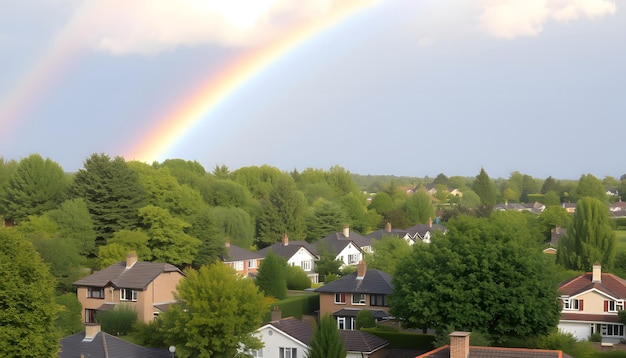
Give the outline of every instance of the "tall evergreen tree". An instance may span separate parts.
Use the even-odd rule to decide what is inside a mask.
[[[308,242],[313,242],[318,240],[333,232],[340,231],[348,222],[347,216],[340,205],[320,198],[311,208],[310,214],[306,216],[307,230],[307,236],[306,238]]]
[[[278,178],[278,181],[270,192],[269,197],[262,200],[262,212],[258,222],[258,233],[257,238],[259,243],[264,246],[274,243],[286,233],[295,238],[301,239],[305,237],[306,227],[305,217],[307,205],[306,200],[302,192],[296,189],[295,183],[290,176]]]
[[[55,280],[31,243],[23,238],[13,229],[0,229],[0,287],[0,345],[0,352],[7,357],[57,357],[59,348],[59,335],[54,326],[58,311],[58,306],[55,302],[54,295]]]
[[[278,299],[283,299],[287,297],[287,264],[286,260],[270,251],[261,262],[258,269],[258,273],[255,282],[261,291],[267,296],[271,296]]]
[[[615,234],[611,228],[608,210],[605,204],[596,198],[588,197],[584,197],[578,200],[570,228],[568,229],[566,237],[560,239],[557,251],[557,261],[569,269],[578,270],[590,270],[595,262],[599,262],[605,267],[609,269],[613,268],[615,253]]]
[[[137,173],[130,169],[122,157],[111,158],[105,154],[94,154],[84,162],[84,168],[79,170],[76,174],[72,189],[73,196],[83,198],[92,217],[96,234],[96,242],[101,245],[117,231],[124,229],[132,230],[139,225],[138,209],[147,204],[147,193],[139,182]]]
[[[497,194],[497,190],[495,185],[486,172],[482,167],[480,171],[476,177],[474,182],[472,186],[472,190],[479,196],[482,206],[483,205],[491,207],[496,204]]]
[[[308,358],[342,358],[346,357],[347,351],[345,345],[340,337],[338,328],[334,318],[328,314],[321,317],[319,322],[316,326],[306,356]]]

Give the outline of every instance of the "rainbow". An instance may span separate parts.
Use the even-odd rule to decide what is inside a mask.
[[[323,19],[304,24],[269,45],[253,51],[243,56],[215,77],[198,88],[172,111],[157,122],[150,132],[138,142],[134,149],[124,155],[127,160],[137,160],[145,162],[152,162],[166,159],[168,152],[180,142],[198,124],[208,119],[218,106],[264,70],[280,59],[310,40],[330,29],[359,12],[373,6],[377,1],[365,1],[357,0],[351,5],[342,7]]]

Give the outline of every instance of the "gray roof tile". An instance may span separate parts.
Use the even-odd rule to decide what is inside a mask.
[[[136,262],[131,268],[127,269],[125,261],[123,261],[112,265],[102,270],[95,272],[91,275],[74,282],[75,286],[105,287],[111,284],[116,287],[142,290],[160,274],[164,272],[178,272],[183,275],[182,271],[175,266],[167,263],[145,262]]]
[[[361,279],[357,279],[357,272],[344,276],[334,281],[315,289],[316,292],[329,293],[356,293],[379,294],[391,294],[393,290],[393,285],[391,281],[391,277],[385,272],[375,269],[367,269],[365,276]]]
[[[92,341],[83,341],[86,332],[81,332],[70,336],[66,337],[61,340],[61,350],[58,355],[59,358],[76,358],[80,357],[89,358],[127,357],[142,358],[167,358],[171,356],[167,349],[146,348],[123,340],[103,332],[99,332]],[[107,354],[105,353],[105,345]]]

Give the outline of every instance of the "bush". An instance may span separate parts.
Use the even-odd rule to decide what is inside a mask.
[[[275,305],[277,307],[281,310],[282,317],[288,317],[292,316],[301,320],[302,314],[311,314],[318,310],[319,310],[319,293],[313,293],[311,294],[307,294],[290,297],[286,299],[273,302],[264,317],[263,321],[268,323],[271,319],[271,311]]]
[[[288,266],[287,271],[287,290],[304,290],[311,287],[311,281],[304,270],[298,266]]]
[[[159,318],[147,324],[138,320],[133,326],[133,331],[132,336],[137,344],[147,347],[162,348],[166,348],[165,339],[163,334],[161,330],[162,322]]]
[[[56,303],[59,304],[60,308],[55,324],[61,333],[63,337],[82,331],[84,328],[81,316],[82,306],[75,293],[67,293],[56,297]]]
[[[119,336],[128,334],[132,331],[134,323],[137,321],[137,312],[131,307],[127,305],[117,305],[112,311],[102,311],[97,314],[96,318],[97,322],[101,324],[102,331],[110,334]]]
[[[376,321],[371,311],[369,310],[360,310],[356,317],[356,329],[377,327],[376,326]]]
[[[545,336],[537,337],[531,345],[534,348],[552,350],[559,350],[566,351],[570,350],[575,346],[577,342],[575,338],[571,333],[567,333],[559,331],[557,331]]]
[[[589,342],[602,342],[602,334],[598,332],[596,332],[592,334],[588,337]]]
[[[324,283],[326,284],[334,281],[338,279],[339,277],[338,275],[330,273],[330,274],[325,275],[324,279]]]

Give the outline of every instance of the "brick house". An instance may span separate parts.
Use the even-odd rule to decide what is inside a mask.
[[[226,245],[225,253],[221,258],[222,262],[235,269],[236,272],[243,276],[247,277],[256,276],[260,263],[264,256],[257,252],[253,252],[231,244],[227,240]]]

